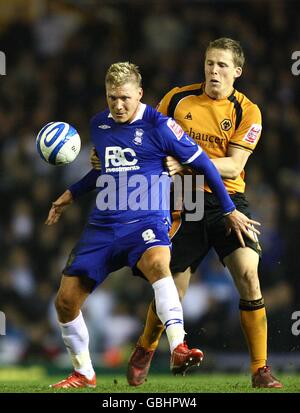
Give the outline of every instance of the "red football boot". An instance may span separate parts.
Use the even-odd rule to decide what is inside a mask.
[[[252,387],[255,388],[282,388],[283,386],[281,382],[271,374],[271,370],[269,366],[266,366],[259,368],[256,373],[252,376]]]
[[[127,380],[130,386],[138,386],[144,383],[147,377],[151,363],[155,351],[148,350],[143,347],[139,345],[136,345],[135,349],[132,354],[128,363],[127,374]]]
[[[202,361],[204,356],[202,351],[198,349],[194,348],[190,350],[185,342],[178,345],[173,351],[171,356],[170,369],[174,375],[179,374],[184,376],[189,368],[193,366],[199,366],[201,361]]]
[[[85,388],[83,387],[95,388],[96,386],[96,375],[93,376],[92,379],[88,379],[87,377],[83,375],[78,372],[75,371],[65,379],[55,384],[49,386],[55,388],[65,388],[63,389],[72,388]]]

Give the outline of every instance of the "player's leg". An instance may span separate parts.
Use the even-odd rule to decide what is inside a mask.
[[[153,356],[155,351],[158,346],[160,338],[164,330],[164,325],[157,315],[156,310],[155,299],[153,299],[149,306],[146,319],[144,330],[137,343],[128,363],[127,374],[127,379],[129,384],[135,386],[143,384],[147,378]],[[190,270],[188,269],[183,273],[174,274],[174,281],[179,295],[180,301],[183,297],[189,284],[190,274]]]
[[[155,303],[157,314],[164,326],[170,346],[171,358],[171,371],[175,374],[184,373],[190,366],[199,365],[203,358],[203,354],[201,350],[197,349],[189,349],[184,341],[185,333],[183,323],[183,314],[182,307],[176,287],[169,267],[170,261],[170,249],[166,247],[155,247],[146,251],[142,256],[137,265],[152,285],[154,291]]]
[[[271,374],[269,370],[266,366],[267,352],[267,324],[266,313],[263,298],[261,292],[258,274],[258,266],[261,249],[258,240],[254,242],[244,235],[246,247],[242,249],[235,234],[226,235],[226,230],[222,213],[215,198],[212,194],[206,194],[205,203],[206,217],[208,225],[208,235],[211,243],[217,252],[222,263],[227,266],[234,280],[240,295],[240,313],[241,325],[245,335],[250,353],[252,377],[258,377],[258,383],[254,387],[281,387],[281,385]],[[251,218],[248,202],[244,195],[245,194],[237,193],[231,196],[238,210]]]
[[[204,223],[188,222],[184,221],[184,213],[180,217],[180,221],[178,221],[179,214],[176,214],[176,218],[173,222],[170,234],[173,246],[171,261],[171,268],[174,280],[181,301],[184,296],[189,284],[191,273],[189,269],[189,264],[205,256],[208,249],[208,244],[204,241],[206,238],[203,232],[206,229]],[[155,350],[159,344],[159,340],[164,330],[164,326],[156,312],[155,300],[153,300],[149,306],[144,329],[128,362],[127,377],[129,384],[137,386],[143,384],[147,376]],[[199,244],[199,240],[204,240]]]
[[[136,265],[140,269],[151,284],[154,290],[156,311],[159,318],[165,327],[170,346],[171,353],[177,345],[183,342],[185,334],[183,326],[183,317],[182,308],[173,278],[172,277],[169,265],[171,256],[169,248],[160,246],[146,250]]]
[[[56,309],[64,343],[70,355],[74,369],[73,373],[66,379],[51,386],[55,388],[95,387],[96,383],[96,378],[89,352],[89,334],[83,316],[81,312],[81,308],[85,300],[91,292],[94,283],[85,277],[67,276],[63,275],[58,293],[55,302]]]
[[[239,248],[223,259],[232,276],[240,295],[240,313],[241,325],[247,341],[250,353],[251,361],[251,371],[253,375],[259,368],[265,366],[267,358],[267,325],[265,307],[260,288],[257,269],[259,260],[258,254],[251,249],[247,248]]]
[[[67,276],[63,274],[61,280],[60,286],[56,296],[55,303],[55,307],[57,312],[59,323],[66,323],[70,322],[75,319],[79,315],[81,307],[88,296],[92,291],[94,282],[86,277],[72,276]]]
[[[260,287],[258,272],[259,257],[256,251],[248,247],[236,249],[223,260],[231,273],[240,295],[240,315],[241,325],[246,338],[250,354],[251,364],[252,381],[253,387],[272,387],[279,388],[283,385],[271,374],[270,370],[267,366],[267,320],[265,306]]]
[[[261,293],[258,272],[258,266],[261,249],[258,240],[254,242],[244,235],[245,248],[241,248],[239,241],[234,233],[227,236],[223,217],[217,201],[213,194],[206,194],[205,199],[205,205],[206,217],[209,229],[208,234],[211,243],[217,252],[222,263],[227,266],[232,275],[240,295],[240,315],[241,323],[247,342],[250,354],[252,378],[256,374],[259,382],[254,387],[281,387],[281,385],[270,373],[266,366],[267,352],[267,324],[266,313],[263,298]],[[245,194],[237,193],[231,196],[238,210],[251,218],[248,202],[244,195]]]
[[[95,387],[96,383],[96,378],[89,352],[89,334],[81,312],[81,308],[85,300],[94,289],[98,285],[104,280],[109,272],[107,268],[107,259],[113,244],[109,241],[114,238],[111,229],[94,225],[87,225],[80,239],[68,258],[68,261],[63,271],[63,275],[58,293],[55,301],[55,305],[62,334],[63,340],[70,355],[74,369],[74,372],[66,379],[52,386],[56,388],[87,387]]]
[[[183,298],[190,282],[191,273],[189,266],[193,263],[199,263],[206,254],[209,248],[206,232],[205,220],[199,221],[186,221],[184,211],[180,215],[177,213],[173,214],[173,222],[169,235],[172,241],[172,255],[170,264],[175,284],[181,301]],[[164,327],[156,313],[155,303],[154,299],[149,306],[144,330],[139,340],[140,345],[146,349],[152,351],[156,349],[158,345],[160,337],[164,329]]]
[[[144,330],[138,341],[138,345],[142,346],[142,347],[151,351],[155,351],[158,346],[160,338],[164,330],[164,327],[162,323],[156,313],[155,300],[153,299],[149,306],[146,321]],[[186,271],[182,272],[175,273],[173,276],[174,280],[178,293],[180,301],[182,301],[188,287],[191,275],[190,267]]]

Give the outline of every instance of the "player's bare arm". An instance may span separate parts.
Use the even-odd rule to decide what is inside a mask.
[[[236,179],[240,174],[244,168],[249,157],[250,156],[250,152],[237,148],[229,147],[228,152],[228,156],[221,158],[211,159],[221,176],[225,179]],[[169,175],[172,176],[180,172],[184,171],[185,173],[190,171],[190,168],[184,166],[180,164],[180,162],[171,156],[167,156],[165,160],[165,164],[169,172]]]
[[[229,146],[226,157],[211,159],[221,176],[225,179],[236,179],[240,174],[244,168],[249,157],[251,153],[248,151],[230,146]]]
[[[53,202],[47,218],[45,222],[45,224],[49,226],[57,223],[62,213],[73,201],[72,192],[71,194],[70,190],[66,190],[57,200]]]
[[[97,170],[101,170],[101,165],[100,160],[96,151],[95,147],[94,146],[91,150],[90,155],[90,162],[93,168]]]

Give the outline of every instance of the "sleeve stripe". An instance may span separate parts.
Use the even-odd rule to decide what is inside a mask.
[[[253,150],[249,148],[239,144],[230,142],[229,145],[230,146],[235,146],[239,148],[249,152],[252,153],[253,153]]]
[[[198,146],[198,149],[196,153],[186,161],[184,162],[181,163],[183,164],[188,164],[192,162],[199,156],[200,156],[203,150]]]
[[[227,99],[234,104],[234,108],[236,112],[236,119],[235,130],[238,129],[239,126],[241,122],[243,114],[243,110],[240,103],[237,99],[235,95],[235,89],[233,92]]]

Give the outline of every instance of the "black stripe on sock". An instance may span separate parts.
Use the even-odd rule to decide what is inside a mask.
[[[240,298],[239,307],[240,310],[249,311],[254,311],[265,307],[264,300],[265,299],[261,298],[260,299],[249,301],[241,299]]]

